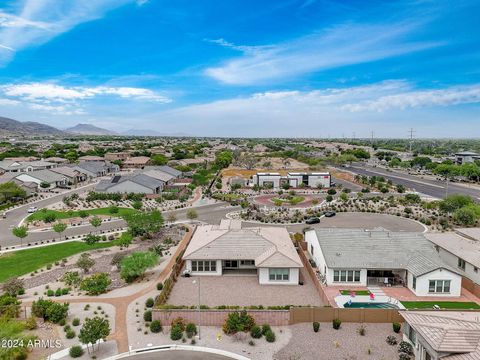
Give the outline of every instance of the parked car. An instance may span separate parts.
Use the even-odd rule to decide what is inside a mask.
[[[37,211],[39,209],[36,207],[32,207],[28,208],[27,212],[29,213],[33,213]]]
[[[320,223],[320,219],[317,217],[311,217],[306,220],[306,224],[315,224]]]
[[[7,217],[7,213],[6,212],[2,214],[2,218],[5,219]]]
[[[332,217],[336,215],[336,212],[332,211],[328,211],[324,214],[326,218],[327,217]]]

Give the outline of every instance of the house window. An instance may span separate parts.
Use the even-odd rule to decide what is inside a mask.
[[[458,258],[458,262],[457,264],[459,268],[465,271],[465,267],[466,265],[465,260],[464,260],[460,258]]]
[[[478,268],[477,267],[473,267],[475,268],[473,269],[475,273],[478,273]]]
[[[195,272],[216,272],[216,261],[206,261],[192,260],[191,265],[192,263],[192,271]]]
[[[358,270],[334,270],[333,281],[336,282],[360,282],[360,271]]]
[[[240,263],[242,265],[249,266],[253,266],[254,264],[254,260],[241,260]]]
[[[416,282],[417,280],[415,276],[413,276],[412,281],[412,287],[415,291],[416,289]]]
[[[312,243],[310,246],[310,252],[313,257],[314,251],[314,249]]]
[[[429,293],[449,293],[450,291],[450,285],[451,281],[449,280],[430,280],[429,283]]]
[[[269,280],[272,281],[288,281],[289,279],[289,269],[287,268],[269,268]]]
[[[415,345],[416,343],[416,335],[415,331],[411,326],[407,324],[405,327],[406,334],[411,343]]]

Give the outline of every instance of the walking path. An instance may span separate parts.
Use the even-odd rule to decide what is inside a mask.
[[[181,241],[179,245],[167,264],[157,277],[150,280],[143,289],[127,296],[111,298],[105,298],[92,296],[78,299],[69,299],[68,303],[93,303],[91,302],[110,304],[115,307],[115,328],[114,330],[107,339],[116,341],[117,345],[118,353],[128,352],[129,348],[129,342],[127,328],[127,314],[128,306],[143,296],[155,290],[158,282],[162,282],[167,279],[176,261],[177,256],[185,249],[193,233],[193,228],[188,225],[189,230]]]

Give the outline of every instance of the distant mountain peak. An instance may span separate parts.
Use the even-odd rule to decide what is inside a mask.
[[[66,132],[75,134],[84,135],[114,135],[118,134],[114,132],[106,129],[102,128],[89,124],[80,123],[72,127],[65,129]]]
[[[13,119],[0,116],[0,133],[7,135],[26,135],[30,136],[41,135],[45,135],[49,136],[54,135],[66,135],[63,131],[48,125],[36,122],[29,121],[27,122],[21,122]]]

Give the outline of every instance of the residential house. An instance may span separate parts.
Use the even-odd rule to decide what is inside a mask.
[[[480,228],[467,228],[465,229],[456,229],[455,232],[435,233],[426,233],[425,236],[429,241],[433,243],[436,250],[443,261],[451,267],[456,269],[461,275],[472,281],[476,284],[480,285],[480,275],[479,271],[480,265]]]
[[[137,174],[120,176],[115,176],[108,180],[101,180],[94,190],[98,192],[117,193],[127,193],[150,194],[157,194],[161,193],[165,185],[165,182],[147,175],[139,173],[141,174]]]
[[[42,184],[48,184],[49,188],[62,187],[66,187],[68,184],[68,178],[61,174],[54,172],[50,170],[39,170],[33,171],[27,173],[23,173],[16,176],[15,179],[24,183],[35,183],[39,186],[43,188]]]
[[[26,161],[7,160],[0,161],[0,174],[7,173],[14,173],[29,172],[39,170],[51,169],[52,168],[57,167],[57,163],[50,162],[43,160]]]
[[[113,153],[106,153],[104,159],[108,161],[124,161],[128,159],[130,155],[129,154],[128,152],[115,152]]]
[[[402,311],[401,314],[405,321],[403,332],[403,339],[413,345],[415,360],[473,360],[480,359],[480,325],[478,312],[442,311]]]
[[[82,156],[78,158],[78,159],[80,163],[85,162],[103,162],[106,160],[102,157],[98,156],[86,155],[87,156]]]
[[[370,230],[352,229],[322,228],[324,229],[306,230],[305,239],[308,245],[308,252],[315,263],[326,284],[344,286],[352,285],[365,286],[405,286],[418,296],[434,296],[457,297],[461,294],[462,278],[458,270],[448,265],[442,260],[432,244],[420,233],[398,232],[392,232],[381,229]]]
[[[86,174],[89,178],[93,178],[105,176],[119,171],[119,166],[105,161],[87,161],[85,162],[81,162],[73,167],[74,169]]]
[[[59,165],[65,164],[69,161],[67,159],[59,157],[50,157],[45,159],[45,161],[46,161],[58,164]]]
[[[197,228],[182,258],[186,261],[186,269],[194,276],[219,276],[231,273],[255,273],[258,278],[259,284],[266,285],[270,284],[279,285],[299,285],[300,270],[303,266],[300,258],[286,229],[282,227],[272,227],[242,228],[240,220],[222,220],[220,225],[204,225]]]
[[[150,160],[150,158],[145,156],[140,156],[136,157],[131,157],[127,159],[123,162],[123,167],[126,168],[131,168],[142,169],[149,164]]]
[[[79,183],[87,180],[88,177],[86,173],[74,168],[67,166],[62,166],[55,168],[51,169],[51,171],[60,174],[64,176],[68,179],[68,184],[70,185]]]

